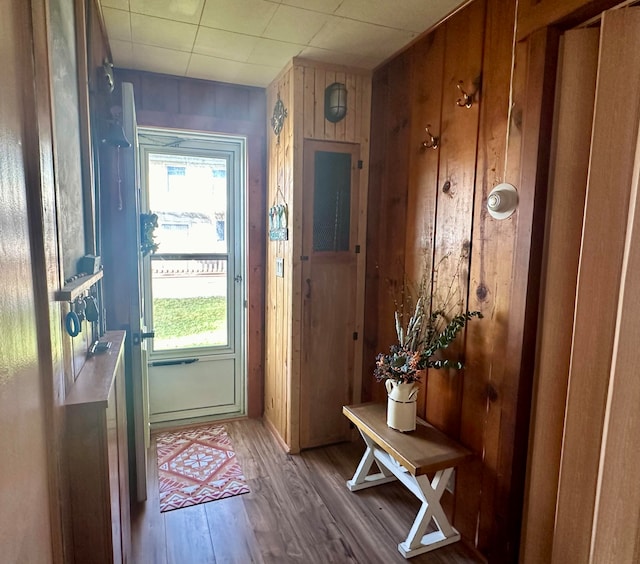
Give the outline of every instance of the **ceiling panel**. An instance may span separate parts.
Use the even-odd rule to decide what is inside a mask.
[[[134,44],[133,51],[134,68],[141,70],[147,70],[152,72],[156,72],[181,76],[185,75],[191,54],[186,52],[177,51],[149,45]]]
[[[349,19],[332,16],[331,22],[322,29],[310,42],[311,46],[340,51],[347,53],[369,57],[376,57],[382,60],[388,55],[397,51],[412,40],[418,34],[415,32],[399,30],[363,22]]]
[[[129,0],[130,9],[132,12],[166,18],[170,20],[195,24],[199,24],[201,18],[205,0]],[[103,4],[106,0],[102,0]]]
[[[131,41],[130,13],[126,11],[109,8],[103,8],[103,15],[106,29],[108,33],[109,39],[117,39]]]
[[[208,27],[243,33],[251,35],[261,36],[277,10],[278,4],[264,0],[207,0],[200,23]]]
[[[189,24],[181,22],[175,22],[168,20],[151,16],[133,13],[131,15],[131,35],[133,43],[162,47],[182,51],[191,52],[193,48],[198,26],[194,24]]]
[[[272,39],[300,44],[307,45],[329,20],[328,16],[317,12],[281,5],[278,8],[264,32],[264,37]]]
[[[438,22],[450,12],[452,2],[448,0],[404,0],[397,2],[386,0],[344,0],[334,13],[338,15],[353,19],[399,29],[421,32],[430,27],[434,22]]]
[[[343,1],[344,0],[282,0],[280,4],[302,8],[328,14],[333,14]]]
[[[272,66],[281,69],[294,57],[299,55],[304,46],[276,41],[268,39],[258,39],[256,46],[249,58],[248,62],[255,64]]]
[[[466,0],[99,0],[115,66],[249,85],[267,86],[295,55],[323,62],[373,69],[453,11]]]
[[[117,8],[122,10],[129,11],[129,0],[102,0],[101,4],[105,7]]]
[[[234,61],[246,62],[251,54],[259,38],[254,36],[214,29],[201,26],[197,35],[193,51],[200,54],[221,58]]]

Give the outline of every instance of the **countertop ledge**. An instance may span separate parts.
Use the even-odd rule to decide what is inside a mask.
[[[99,341],[111,341],[111,346],[106,352],[97,354],[88,359],[81,370],[65,401],[65,406],[75,406],[91,404],[107,406],[108,400],[113,384],[118,364],[124,349],[125,331],[107,331]]]

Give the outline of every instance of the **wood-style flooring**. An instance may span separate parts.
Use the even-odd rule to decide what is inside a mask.
[[[327,563],[390,564],[407,562],[397,550],[397,544],[405,539],[419,506],[418,500],[399,483],[392,483],[353,493],[344,484],[352,475],[364,450],[363,440],[304,451],[301,455],[286,455],[260,420],[241,420],[224,423],[246,477],[251,493],[160,514],[157,484],[157,456],[153,439],[149,459],[149,499],[132,510],[133,564],[244,564]],[[411,559],[411,564],[474,563],[483,561],[460,542]]]

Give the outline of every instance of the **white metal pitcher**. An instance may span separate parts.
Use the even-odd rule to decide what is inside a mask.
[[[416,403],[419,386],[417,382],[405,383],[400,383],[392,379],[386,379],[385,384],[388,393],[387,416],[387,425],[392,428],[402,432],[413,431],[416,427]]]

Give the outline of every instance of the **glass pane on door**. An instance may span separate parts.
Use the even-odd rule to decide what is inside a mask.
[[[155,334],[153,345],[153,352],[206,347],[225,347],[230,345],[231,326],[229,313],[233,297],[229,301],[229,249],[233,247],[230,238],[227,165],[227,159],[188,154],[170,153],[148,153],[148,203],[150,211],[158,216],[158,226],[155,232],[155,241],[158,245],[157,253],[151,256],[150,286],[152,311],[151,316]]]
[[[228,253],[228,242],[227,161],[221,158],[210,158],[191,155],[169,154],[150,154],[148,160],[149,209],[158,215],[158,227],[156,237],[160,253]]]
[[[314,167],[313,230],[313,251],[327,251],[331,252],[348,251],[350,247],[351,183],[351,153],[345,153],[322,151],[316,151]]]
[[[201,259],[195,260],[157,260],[152,257],[151,268],[152,311],[155,334],[153,345],[155,351],[191,348],[225,346],[229,344],[229,336],[227,288],[227,260],[218,259],[212,260]]]

